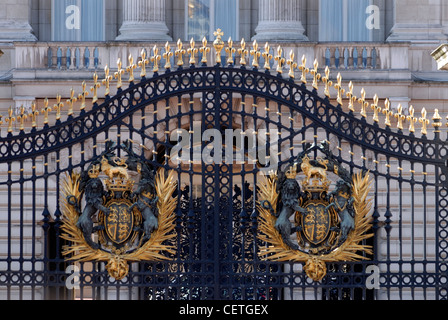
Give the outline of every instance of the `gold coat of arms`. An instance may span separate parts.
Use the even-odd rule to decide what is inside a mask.
[[[371,226],[371,219],[370,215],[371,203],[367,198],[370,188],[369,173],[359,173],[352,175],[340,164],[330,151],[327,142],[316,145],[308,146],[286,169],[270,176],[260,186],[259,213],[260,211],[259,238],[268,244],[261,249],[260,255],[266,259],[277,261],[289,261],[305,263],[304,269],[307,275],[315,281],[321,281],[326,274],[326,263],[340,261],[354,261],[366,258],[362,253],[371,254],[371,247],[361,242],[373,235],[368,233]],[[325,156],[311,160],[309,155],[312,151],[323,153]],[[335,178],[335,182],[328,178],[330,174]],[[300,175],[304,178],[299,184],[298,180]]]
[[[123,279],[129,272],[128,262],[167,260],[167,254],[173,254],[175,249],[171,240],[175,237],[174,230],[175,209],[178,201],[173,195],[177,185],[174,179],[174,171],[165,174],[163,169],[155,171],[148,162],[135,154],[129,141],[124,142],[120,147],[128,154],[128,158],[118,158],[114,152],[115,143],[108,141],[104,152],[83,172],[69,175],[64,183],[62,238],[72,243],[64,247],[64,255],[69,256],[72,261],[84,262],[89,261],[106,261],[109,275],[117,280]],[[130,176],[132,171],[136,177],[137,183]]]

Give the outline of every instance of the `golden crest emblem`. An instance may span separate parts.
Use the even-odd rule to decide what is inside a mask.
[[[99,160],[92,162],[85,172],[69,174],[64,183],[62,238],[68,241],[72,244],[64,247],[64,256],[70,256],[68,260],[81,262],[92,261],[105,261],[109,275],[117,280],[123,279],[129,272],[128,262],[147,261],[158,261],[168,259],[168,254],[173,254],[175,249],[172,240],[175,236],[174,229],[175,210],[178,200],[172,196],[176,188],[173,171],[166,174],[163,168],[157,171],[153,170],[148,162],[142,159],[133,152],[130,142],[126,141],[120,148],[129,153],[126,159],[115,156],[114,151],[114,143],[109,141],[106,145],[106,150],[100,155]],[[138,184],[134,186],[135,182],[130,176],[131,171],[139,175]],[[85,207],[80,208],[83,202]]]
[[[315,281],[321,281],[326,274],[326,263],[338,261],[355,261],[367,258],[362,253],[371,254],[371,247],[361,242],[373,235],[367,233],[371,227],[371,219],[369,215],[372,203],[367,198],[370,189],[369,174],[358,173],[351,176],[347,170],[343,168],[330,151],[326,142],[317,145],[309,146],[285,170],[266,178],[260,186],[258,209],[260,213],[259,238],[268,244],[261,249],[260,256],[268,260],[283,261],[303,262],[306,274]],[[326,156],[311,160],[307,154],[318,150]],[[337,179],[335,183],[327,176],[330,174]],[[303,179],[299,185],[297,177],[301,175]],[[334,189],[329,190],[334,183]]]

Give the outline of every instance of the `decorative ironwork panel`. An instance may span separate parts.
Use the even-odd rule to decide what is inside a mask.
[[[0,248],[0,296],[9,299],[236,299],[447,299],[447,169],[448,147],[440,131],[441,119],[437,111],[431,120],[424,109],[418,117],[412,107],[407,117],[399,110],[393,112],[387,99],[381,107],[378,97],[368,100],[364,89],[358,98],[351,82],[345,90],[340,76],[332,77],[328,68],[321,74],[316,62],[311,70],[303,57],[302,64],[295,62],[293,52],[287,59],[279,46],[273,56],[268,44],[262,54],[254,42],[250,51],[242,44],[238,52],[221,40],[222,33],[218,30],[213,52],[203,40],[199,64],[194,57],[196,50],[184,50],[180,41],[173,51],[168,43],[161,54],[156,47],[139,57],[140,79],[136,80],[134,59],[129,58],[127,68],[119,61],[114,74],[106,67],[102,82],[95,73],[91,89],[84,83],[77,99],[74,91],[65,103],[59,95],[52,107],[47,100],[41,101],[42,111],[33,106],[33,113],[14,115],[12,111],[0,121],[7,130],[0,137],[1,200],[0,225],[4,239]],[[128,154],[157,170],[172,171],[176,184],[172,196],[178,202],[173,211],[173,250],[160,253],[162,259],[128,259],[128,274],[112,278],[106,260],[70,261],[63,254],[74,240],[64,236],[64,180],[73,173],[85,172],[102,158],[110,140],[117,144],[110,150],[121,160]],[[369,172],[371,186],[366,198],[371,199],[371,237],[359,238],[359,249],[352,253],[361,261],[332,259],[324,262],[326,272],[313,279],[307,275],[314,265],[299,260],[265,259],[267,240],[261,236],[263,222],[260,204],[265,178],[273,173],[280,174],[294,162],[303,161],[306,150],[313,170],[325,168],[326,155],[337,165],[319,172],[335,184],[343,168],[348,177]],[[342,227],[336,209],[328,209],[330,197],[303,201],[304,213],[317,212],[306,221],[298,213],[290,238],[316,250],[331,237],[340,237]],[[134,198],[107,206],[130,211]],[[138,228],[128,234],[138,234],[139,218],[126,224]],[[139,181],[138,167],[129,177]],[[93,220],[98,230],[105,227],[100,220]],[[296,180],[303,182],[304,173],[299,170]],[[31,129],[26,128],[26,118],[32,119]],[[328,146],[328,153],[323,153],[319,145]],[[112,241],[117,234],[103,234]],[[105,97],[99,97],[100,89],[105,89]],[[326,232],[315,236],[318,227]],[[280,233],[275,227],[270,230],[276,235]],[[73,109],[79,98],[79,110]],[[210,59],[215,65],[206,65]],[[92,242],[101,241],[94,236]]]

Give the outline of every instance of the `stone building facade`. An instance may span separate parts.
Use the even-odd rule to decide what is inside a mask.
[[[366,0],[355,8],[353,0],[330,1],[326,0],[227,0],[225,5],[217,0],[103,0],[88,1],[76,0],[0,0],[0,40],[0,114],[6,115],[11,106],[17,116],[23,107],[29,113],[34,102],[40,110],[44,105],[46,96],[52,105],[58,93],[64,100],[70,98],[71,88],[78,92],[82,91],[81,83],[85,80],[89,89],[93,85],[92,76],[95,71],[103,78],[106,65],[115,71],[118,57],[126,64],[130,54],[137,60],[143,47],[150,51],[156,44],[161,49],[167,41],[174,48],[178,39],[187,44],[193,37],[198,44],[204,35],[213,42],[213,31],[221,27],[225,33],[224,40],[230,33],[237,49],[244,38],[247,44],[255,40],[262,46],[267,40],[273,49],[281,43],[285,53],[292,51],[299,58],[305,55],[307,67],[312,68],[315,60],[322,70],[328,66],[334,80],[339,72],[345,87],[352,81],[357,95],[364,87],[367,100],[372,101],[375,94],[379,97],[380,105],[389,99],[392,112],[397,112],[400,105],[404,115],[409,115],[411,105],[418,114],[424,107],[432,118],[436,108],[444,121],[448,113],[448,91],[446,85],[448,74],[437,70],[437,65],[430,53],[442,43],[448,41],[448,2],[441,0]],[[411,254],[411,249],[398,252],[398,246],[391,249],[392,253],[408,259]],[[426,232],[405,223],[405,232]],[[424,254],[425,241],[412,238]],[[0,230],[6,234],[7,224],[0,219]],[[2,124],[1,136],[6,136],[6,124]],[[409,292],[400,293],[401,298],[411,296]],[[428,220],[428,229],[436,222]],[[25,123],[30,128],[32,124],[29,118]],[[392,126],[396,126],[398,120],[392,119]],[[0,249],[6,243],[0,238]],[[414,298],[423,298],[417,291]],[[355,35],[349,31],[360,29]],[[367,110],[370,118],[373,110]],[[430,129],[429,138],[434,133]],[[425,298],[431,298],[431,292]]]

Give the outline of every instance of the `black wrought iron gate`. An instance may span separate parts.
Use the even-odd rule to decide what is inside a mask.
[[[33,121],[31,130],[25,129],[23,116],[5,118],[9,130],[0,139],[1,198],[0,229],[0,297],[7,299],[349,299],[447,299],[447,269],[448,189],[446,185],[447,144],[440,134],[441,117],[434,116],[431,127],[424,111],[421,117],[392,112],[387,103],[381,108],[376,100],[369,104],[362,94],[359,104],[351,93],[347,110],[343,104],[342,85],[339,78],[330,83],[329,72],[322,76],[301,66],[302,78],[298,84],[293,77],[296,66],[292,57],[287,62],[291,71],[289,77],[282,75],[285,61],[279,49],[276,59],[277,72],[270,71],[272,56],[268,50],[258,62],[260,53],[256,47],[249,68],[245,48],[238,54],[239,62],[236,66],[231,58],[218,64],[222,47],[216,46],[215,66],[208,66],[204,45],[201,64],[190,58],[190,66],[183,66],[181,46],[175,52],[178,57],[176,68],[169,66],[170,51],[167,47],[164,73],[158,70],[159,57],[155,52],[153,76],[145,77],[146,59],[141,57],[142,77],[140,81],[133,80],[135,67],[117,70],[117,91],[114,96],[109,93],[110,78],[106,77],[103,85],[107,90],[103,101],[96,101],[96,90],[102,86],[96,79],[93,85],[94,99],[92,107],[72,112],[73,99],[67,101],[67,118],[62,121],[60,112],[62,105],[56,100],[54,125],[49,126],[53,114],[47,104],[43,110],[44,126],[38,130],[34,114],[29,115]],[[104,263],[68,263],[60,253],[65,244],[61,239],[61,182],[68,172],[84,169],[100,155],[109,139],[116,142],[118,156],[122,153],[120,146],[123,141],[130,140],[136,153],[156,166],[175,170],[178,182],[175,230],[177,251],[169,262],[150,262],[132,263],[129,275],[120,281],[109,278]],[[263,245],[258,238],[257,185],[263,171],[283,166],[302,151],[306,143],[317,143],[326,140],[334,155],[351,173],[368,169],[372,178],[373,218],[373,256],[364,262],[331,264],[324,279],[317,283],[305,276],[302,264],[262,261],[258,255],[258,247]],[[180,141],[180,131],[189,133],[186,142],[190,154],[182,153],[182,161],[174,164],[171,152]],[[223,151],[209,150],[209,144],[218,139]],[[243,154],[243,159],[226,161],[228,149],[232,155]],[[218,156],[219,161],[205,162],[201,156],[205,152],[211,157]],[[121,76],[130,78],[129,87],[122,89]],[[221,135],[201,136],[210,129],[216,129]],[[417,121],[421,123],[422,136],[414,134]],[[337,101],[332,101],[328,89],[336,89]],[[425,130],[435,128],[431,139]],[[243,138],[239,140],[233,135],[237,130]],[[376,281],[375,288],[367,284]],[[397,123],[398,130],[390,128]],[[250,134],[258,138],[251,141]]]

